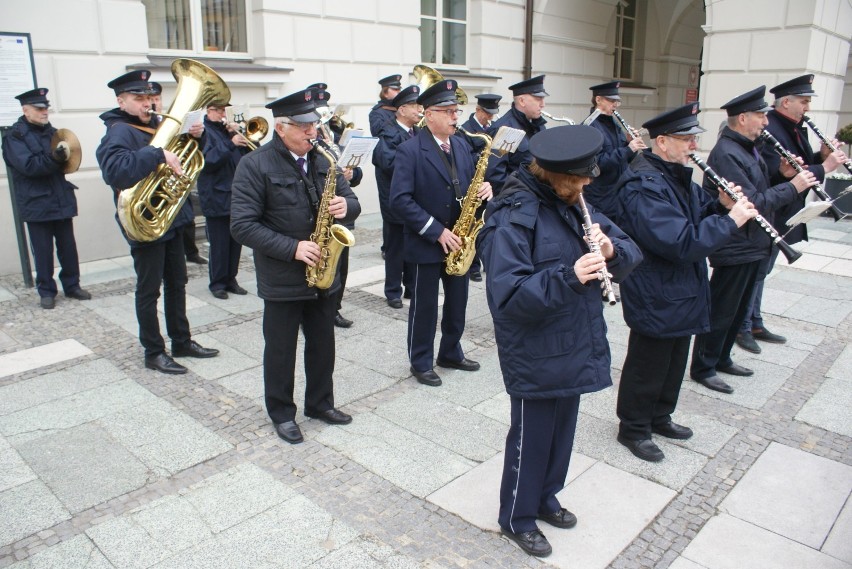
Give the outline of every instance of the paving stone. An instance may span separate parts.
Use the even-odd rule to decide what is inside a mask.
[[[391,377],[400,378],[410,376],[409,370],[410,366],[407,354],[404,338],[394,339],[399,341],[386,342],[368,337],[350,337],[336,343],[336,356],[351,362],[355,362],[374,371],[385,374]],[[364,359],[365,354],[370,356]]]
[[[842,379],[830,377],[826,379],[816,392],[804,405],[797,415],[796,419],[847,437],[852,437],[852,415],[849,411],[852,407],[852,379],[848,379],[852,376],[846,375],[847,379]]]
[[[398,553],[388,546],[363,537],[359,537],[308,566],[311,569],[336,569],[343,567],[350,569],[421,569],[422,564],[404,555]]]
[[[0,351],[12,350],[13,348],[17,347],[18,343],[15,339],[4,331],[0,330]]]
[[[91,354],[91,350],[76,340],[72,339],[62,340],[62,341],[45,344],[39,346],[5,354],[0,356],[0,378],[9,376],[57,363],[66,361]]]
[[[0,448],[0,492],[20,485],[31,481],[37,478],[35,474],[24,461],[20,456],[18,452],[12,448]]]
[[[826,376],[830,378],[841,379],[848,379],[852,378],[852,346],[847,345],[839,357],[835,361],[827,373]]]
[[[698,383],[688,378],[684,379],[683,388],[705,396],[727,401],[751,409],[760,409],[776,392],[792,374],[791,369],[768,362],[759,362],[746,352],[742,350],[735,350],[732,356],[735,363],[753,369],[755,375],[748,377],[740,377],[727,374],[719,373],[720,378],[734,388],[733,394],[725,394],[710,390]]]
[[[823,298],[806,296],[801,299],[793,306],[786,310],[782,315],[786,317],[805,321],[832,327],[838,326],[852,311],[852,307],[848,301],[834,300],[828,300]]]
[[[817,549],[821,547],[841,509],[852,491],[852,466],[848,466],[776,443],[771,444],[721,504],[721,510],[731,515],[782,536]]]
[[[726,514],[722,514],[712,518],[689,544],[683,553],[683,557],[709,569],[741,569],[745,567],[783,569],[819,568],[824,569],[848,569],[849,565],[813,549]]]
[[[823,553],[844,561],[852,565],[852,540],[848,537],[852,535],[852,504],[848,500],[837,519],[821,549]]]
[[[51,436],[29,441],[19,446],[18,451],[35,473],[45,482],[68,509],[75,513],[140,487],[147,483],[151,474],[148,468],[117,442],[102,428],[94,424],[84,424],[55,433]]]
[[[218,349],[220,352],[218,356],[211,358],[177,358],[177,361],[201,377],[209,380],[216,379],[249,369],[257,366],[257,360],[245,355],[233,348],[221,342],[206,334],[194,335],[193,339],[204,347]]]
[[[0,522],[0,544],[10,544],[39,531],[45,529],[70,518],[69,512],[41,480],[34,480],[0,492]]]
[[[476,405],[472,409],[482,415],[490,418],[503,424],[507,429],[510,424],[511,404],[509,395],[503,391]]]
[[[384,374],[365,367],[359,364],[342,359],[338,359],[335,364],[334,377],[334,390],[335,406],[341,407],[384,390],[399,381],[399,379],[389,377]]]
[[[28,559],[12,566],[13,569],[65,569],[69,568],[82,569],[110,569],[114,567],[85,535],[79,535],[40,552]]]
[[[217,380],[222,386],[231,391],[242,396],[257,402],[263,406],[264,385],[263,376],[263,366],[258,366],[223,377]]]
[[[246,322],[219,330],[209,331],[206,335],[221,343],[226,345],[258,362],[262,362],[265,343],[263,337],[262,326],[260,320]]]
[[[494,396],[505,392],[505,388],[496,351],[491,349],[488,353],[478,349],[469,351],[465,356],[480,363],[480,370],[472,372],[436,367],[436,372],[443,378],[443,384],[440,388],[433,390],[435,395],[453,403],[469,408],[473,408],[480,403]]]
[[[18,298],[14,294],[4,287],[0,286],[0,302],[12,300],[16,300]]]

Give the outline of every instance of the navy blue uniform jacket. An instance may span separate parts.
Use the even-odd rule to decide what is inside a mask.
[[[775,226],[772,214],[781,206],[792,202],[796,199],[797,193],[792,183],[788,182],[770,186],[767,167],[752,141],[726,126],[708,158],[707,162],[716,172],[720,176],[742,187],[742,192],[755,206],[762,216]],[[712,266],[729,266],[752,262],[769,256],[771,250],[772,242],[767,232],[754,221],[749,221],[736,231],[732,239],[708,257]],[[709,178],[705,176],[703,186],[705,190],[715,197],[719,191]]]
[[[825,172],[821,164],[823,160],[819,152],[813,151],[808,139],[808,130],[803,121],[796,124],[773,110],[767,113],[768,124],[766,128],[779,142],[786,150],[802,158],[808,170],[812,172],[820,182],[824,182]],[[787,230],[786,222],[805,205],[805,200],[808,190],[800,194],[792,203],[781,207],[775,212],[774,221],[776,229],[783,232]],[[763,146],[761,152],[770,173],[770,183],[777,184],[786,181],[779,169],[782,158],[777,153],[769,144]],[[791,230],[785,238],[786,242],[792,244],[807,239],[807,229],[805,224],[800,224]]]
[[[108,129],[95,153],[105,182],[112,187],[115,201],[122,190],[130,188],[154,171],[158,165],[165,162],[163,149],[149,145],[153,136],[130,125],[135,125],[149,128],[136,118],[117,108],[99,115]],[[184,205],[169,229],[161,238],[150,242],[140,242],[130,239],[118,223],[122,233],[131,247],[140,247],[163,242],[172,239],[175,235],[175,230],[190,223],[194,216],[190,200],[186,199]]]
[[[531,163],[532,156],[529,150],[529,139],[535,134],[545,129],[546,120],[542,117],[531,121],[521,112],[515,108],[513,103],[510,111],[491,124],[488,134],[493,138],[501,126],[506,126],[524,131],[526,135],[514,153],[507,154],[490,164],[487,179],[491,184],[495,196],[501,191],[509,175],[519,170],[521,166]]]
[[[77,215],[77,205],[74,191],[77,187],[65,179],[61,164],[52,158],[50,146],[51,138],[57,129],[49,124],[43,126],[30,123],[22,115],[3,140],[2,151],[3,157],[11,171],[16,202],[21,220],[27,222],[45,222],[71,218]]]
[[[622,129],[613,117],[601,114],[590,126],[596,128],[603,136],[603,146],[597,156],[597,163],[600,169],[600,175],[592,180],[590,184],[584,188],[584,196],[588,204],[594,206],[596,210],[611,218],[615,218],[617,211],[616,183],[627,168],[629,162],[635,157],[635,153],[628,147],[626,137]]]
[[[390,193],[396,155],[398,147],[412,137],[394,119],[384,125],[379,134],[379,142],[373,152],[372,161],[374,165],[378,190],[380,207],[383,219],[390,223],[403,224],[402,219],[394,213],[390,205]],[[415,132],[420,130],[414,127]]]
[[[396,115],[395,110],[390,101],[380,100],[372,108],[368,116],[370,128],[371,136],[378,136],[386,124],[391,121],[395,120]]]
[[[445,227],[451,231],[460,214],[460,208],[450,174],[439,154],[440,150],[428,128],[424,128],[413,138],[400,145],[397,150],[390,194],[390,204],[392,212],[404,225],[404,260],[413,263],[442,263],[446,255],[437,241]],[[465,195],[474,172],[474,162],[471,148],[463,135],[453,135],[451,139],[452,157],[455,161],[461,195]]]
[[[573,268],[577,259],[589,252],[583,238],[582,217],[578,206],[569,206],[557,198],[552,189],[540,183],[524,168],[508,179],[502,195],[488,203],[487,221],[479,236],[479,247],[488,277],[486,283],[487,298],[493,321],[504,384],[509,395],[524,399],[538,399],[568,397],[600,390],[611,385],[610,366],[611,360],[599,281],[595,280],[585,285],[579,282]],[[592,221],[598,223],[613,244],[617,255],[607,263],[614,280],[621,281],[642,259],[641,252],[634,242],[604,215],[591,213]]]
[[[231,140],[234,135],[228,131],[224,124],[211,121],[206,116],[204,120],[205,132],[203,151],[205,159],[205,165],[198,178],[197,185],[198,195],[203,215],[207,217],[221,217],[230,215],[231,207],[231,185],[236,168],[243,155],[250,151],[246,148],[235,145]]]
[[[621,284],[620,289],[624,319],[631,329],[647,336],[659,338],[676,338],[703,333],[709,330],[710,293],[706,257],[729,240],[737,230],[736,224],[719,203],[692,181],[692,169],[683,165],[664,161],[649,150],[638,154],[613,189],[617,190],[618,225],[640,246],[644,260]]]

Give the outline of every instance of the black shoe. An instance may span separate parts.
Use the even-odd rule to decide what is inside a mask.
[[[408,299],[412,298],[412,294],[409,288],[405,288],[402,296],[404,299]]]
[[[225,291],[238,295],[247,295],[248,291],[240,286],[236,283],[225,287]]]
[[[561,508],[559,511],[548,514],[539,514],[538,519],[558,528],[565,529],[569,529],[575,527],[577,523],[577,517],[565,508]]]
[[[66,298],[71,298],[79,300],[90,300],[92,297],[91,293],[79,287],[65,293]]]
[[[173,357],[211,358],[219,354],[219,350],[204,348],[196,342],[191,340],[188,343],[180,347],[172,346],[172,353]]]
[[[228,293],[223,289],[217,289],[215,290],[211,290],[211,293],[215,298],[225,300],[229,298]]]
[[[320,412],[305,412],[305,416],[317,419],[329,424],[336,425],[342,425],[349,424],[353,421],[351,416],[337,409],[333,408],[328,410]]]
[[[183,374],[187,373],[187,368],[176,362],[168,355],[164,353],[161,353],[154,356],[146,356],[144,362],[146,368],[151,369],[168,374]]]
[[[387,302],[388,306],[395,309],[401,309],[403,306],[402,300],[398,298],[393,298],[395,299],[388,299]]]
[[[732,387],[719,378],[717,375],[702,379],[695,379],[695,381],[714,391],[730,394],[734,391]]]
[[[337,311],[334,321],[334,326],[341,328],[348,328],[353,325],[353,321],[345,318]]]
[[[482,277],[481,272],[477,271],[478,272],[471,272],[470,275],[470,280],[476,282],[480,282],[482,281]]]
[[[548,557],[552,552],[552,548],[547,539],[541,531],[537,529],[529,532],[518,533],[514,533],[504,528],[501,528],[501,534],[513,541],[525,552],[530,555],[538,557]]]
[[[716,371],[726,373],[732,375],[746,377],[754,375],[754,371],[750,369],[740,365],[733,363],[729,366],[723,367],[716,366]]]
[[[40,297],[40,304],[41,308],[46,309],[53,309],[55,306],[55,301],[54,297],[48,297]]]
[[[752,353],[759,354],[762,350],[755,340],[754,336],[749,332],[745,332],[736,334],[736,344],[743,349]]]
[[[281,439],[291,444],[297,444],[303,442],[303,435],[298,425],[294,420],[282,423],[274,424],[276,432]]]
[[[652,425],[652,432],[667,438],[682,440],[690,439],[693,435],[693,431],[689,428],[672,422],[660,425]]]
[[[464,358],[460,361],[456,361],[444,360],[440,358],[436,360],[436,364],[441,367],[457,369],[465,371],[476,371],[480,369],[480,363]]]
[[[664,459],[664,454],[654,442],[650,439],[634,440],[628,439],[620,434],[617,437],[618,442],[628,448],[632,454],[643,460],[651,462],[658,462]]]
[[[431,369],[423,372],[419,372],[411,368],[410,370],[413,375],[420,383],[425,385],[434,387],[442,385],[442,381],[440,377]]]
[[[767,342],[772,343],[782,344],[786,343],[787,339],[783,336],[773,333],[764,328],[753,328],[752,331],[752,336],[756,339]]]
[[[207,259],[206,259],[197,254],[189,255],[186,258],[187,261],[200,265],[204,265],[208,263]]]
[[[386,253],[383,249],[381,252],[381,256],[384,261],[386,258]]]

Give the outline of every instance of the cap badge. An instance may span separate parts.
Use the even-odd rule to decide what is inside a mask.
[[[448,90],[452,90],[452,83],[451,81],[447,81],[446,84],[446,89]]]
[[[695,115],[698,111],[698,105],[696,104],[694,105],[693,105],[691,110],[691,114]]]
[[[43,96],[46,95],[46,90],[44,89],[40,89],[39,91],[39,95]]]
[[[615,86],[616,88],[620,88],[620,82],[616,82]]]
[[[305,91],[304,97],[306,102],[311,100],[311,93],[308,89],[308,91]]]

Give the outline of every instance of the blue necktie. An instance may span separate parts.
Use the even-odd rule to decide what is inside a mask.
[[[305,168],[306,160],[301,157],[296,160],[297,165],[301,171],[301,172],[306,174],[307,173]]]

